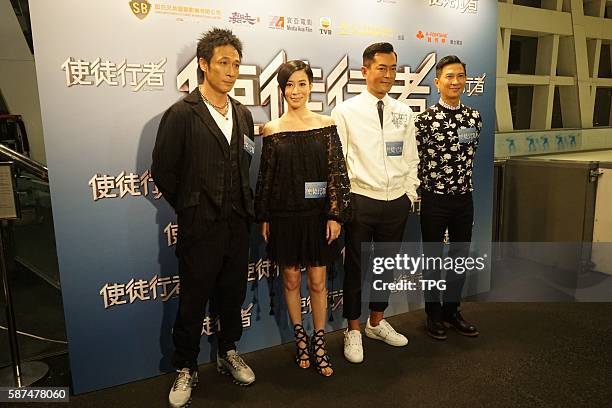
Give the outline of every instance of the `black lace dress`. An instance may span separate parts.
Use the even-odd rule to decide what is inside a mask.
[[[258,220],[270,222],[270,233],[268,245],[268,257],[278,265],[285,266],[324,266],[333,262],[339,255],[341,249],[336,239],[328,246],[326,238],[326,224],[329,219],[342,223],[349,217],[350,207],[350,186],[340,140],[337,133],[336,126],[332,126],[302,131],[286,131],[264,137],[255,201],[255,208]]]

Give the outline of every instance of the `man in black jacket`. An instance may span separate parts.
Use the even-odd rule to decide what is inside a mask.
[[[218,333],[217,369],[221,372],[231,374],[240,385],[249,385],[256,379],[253,371],[236,352],[235,342],[240,339],[242,331],[241,307],[246,293],[249,247],[249,226],[254,216],[252,194],[249,183],[249,168],[254,149],[253,119],[247,108],[228,96],[238,76],[243,44],[230,30],[214,28],[203,35],[197,45],[198,73],[205,78],[202,84],[185,98],[169,108],[161,120],[153,153],[152,174],[158,188],[177,213],[179,233],[176,252],[179,259],[180,291],[179,306],[173,332],[175,350],[173,361],[178,373],[169,395],[170,406],[181,407],[189,402],[192,388],[197,384],[197,359],[206,304],[212,297],[222,328]]]

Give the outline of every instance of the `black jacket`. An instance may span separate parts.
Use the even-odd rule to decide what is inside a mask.
[[[155,183],[165,198],[179,215],[185,209],[200,205],[202,218],[212,221],[220,216],[224,191],[224,164],[231,159],[227,140],[204,104],[197,88],[185,98],[171,106],[164,114],[160,122],[152,158],[151,172]],[[234,118],[234,126],[238,126],[239,143],[240,147],[239,160],[244,207],[250,219],[254,217],[253,196],[249,181],[249,168],[252,156],[243,148],[245,136],[254,141],[254,129],[252,116],[248,109],[237,101],[229,98]]]

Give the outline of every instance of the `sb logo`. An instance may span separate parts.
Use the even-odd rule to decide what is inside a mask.
[[[142,20],[142,19],[146,18],[149,13],[151,9],[151,4],[146,0],[130,0],[129,4],[132,11],[135,16]]]

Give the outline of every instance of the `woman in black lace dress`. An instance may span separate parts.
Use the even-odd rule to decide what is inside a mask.
[[[334,373],[325,348],[324,333],[327,308],[326,265],[333,263],[341,251],[337,241],[342,223],[349,215],[350,187],[340,141],[333,120],[329,117],[311,112],[307,105],[312,86],[313,75],[309,66],[301,61],[294,60],[283,64],[279,70],[277,79],[288,106],[287,110],[281,117],[266,124],[263,131],[263,145],[255,204],[263,238],[268,244],[268,256],[281,268],[283,279],[285,297],[290,318],[294,325],[297,352],[296,361],[300,368],[308,368],[312,362],[319,373],[328,377]],[[314,330],[309,349],[309,340],[302,326],[300,285],[301,279],[301,268],[306,268],[311,302]]]

